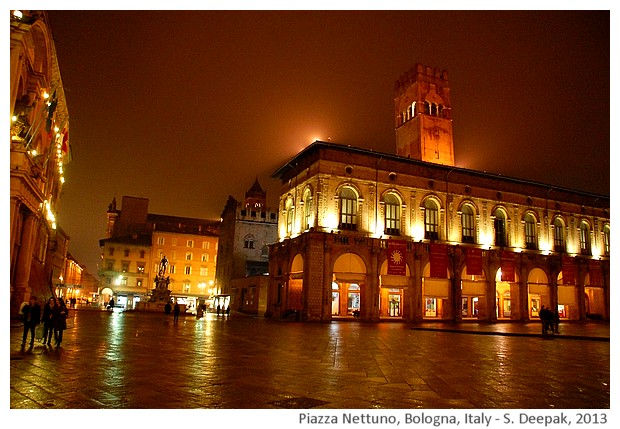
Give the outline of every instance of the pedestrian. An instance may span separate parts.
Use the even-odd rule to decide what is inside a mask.
[[[175,301],[174,310],[173,309],[174,319],[174,323],[177,323],[178,321],[179,316],[180,312],[180,306],[177,301]]]
[[[553,332],[557,334],[561,333],[560,332],[559,329],[559,325],[560,319],[559,312],[556,310],[553,315]]]
[[[53,325],[53,308],[56,302],[55,297],[50,297],[48,301],[45,305],[43,309],[42,317],[41,319],[44,327],[43,340],[43,344],[51,345],[51,340],[54,332]]]
[[[113,297],[109,300],[108,306],[107,308],[111,310],[115,309],[114,308],[115,303]]]
[[[58,348],[61,344],[63,339],[63,333],[67,326],[66,321],[68,313],[68,310],[62,298],[60,298],[56,304],[52,309],[54,334],[55,344]]]
[[[220,312],[221,308],[219,304],[218,303],[216,310],[217,316],[221,315],[220,314]]]
[[[553,313],[543,305],[540,310],[539,313],[539,318],[541,319],[542,325],[542,333],[543,335],[547,335],[550,328],[552,328],[551,322],[552,324]]]
[[[29,303],[25,304],[22,308],[22,312],[24,327],[23,335],[22,348],[24,348],[27,340],[28,333],[29,331],[31,336],[30,343],[30,348],[34,347],[35,332],[36,326],[40,323],[41,315],[41,309],[37,301],[37,296],[31,296]]]
[[[230,305],[228,305],[226,309],[226,316],[228,317],[230,314]]]
[[[168,301],[165,306],[164,309],[166,315],[169,315],[171,312],[171,305],[169,301]]]

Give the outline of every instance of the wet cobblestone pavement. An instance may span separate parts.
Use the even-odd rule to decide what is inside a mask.
[[[604,409],[610,407],[610,348],[608,324],[565,324],[556,338],[541,338],[538,324],[426,324],[411,326],[404,323],[386,323],[334,322],[330,324],[305,324],[284,322],[233,314],[228,318],[211,314],[204,318],[181,317],[177,324],[163,314],[129,312],[117,313],[95,310],[76,310],[72,312],[73,327],[66,330],[62,347],[46,347],[36,342],[32,349],[20,350],[22,328],[14,325],[10,333],[10,409],[178,409],[201,408],[238,409],[499,409]]]

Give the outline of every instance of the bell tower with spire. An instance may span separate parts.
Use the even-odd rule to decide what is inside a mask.
[[[454,166],[454,151],[449,81],[447,71],[417,64],[396,81],[394,89],[396,138],[396,155],[429,162]]]

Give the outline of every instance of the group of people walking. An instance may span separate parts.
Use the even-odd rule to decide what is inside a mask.
[[[52,335],[55,342],[56,347],[61,345],[63,338],[63,332],[67,326],[67,322],[68,310],[62,298],[58,298],[52,297],[47,301],[42,311],[36,296],[31,296],[29,303],[24,304],[21,309],[24,327],[22,342],[22,349],[26,345],[28,334],[30,332],[30,347],[34,346],[35,334],[37,327],[41,324],[43,325],[42,344],[51,345]]]

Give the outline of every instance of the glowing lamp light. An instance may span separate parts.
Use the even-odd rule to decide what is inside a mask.
[[[59,128],[56,126],[54,129],[55,132],[58,133],[59,132]],[[61,135],[59,134],[57,134],[57,136],[58,137]]]
[[[48,99],[49,98],[49,94],[45,91],[43,95],[44,100],[45,99]],[[48,104],[49,106],[49,103]]]
[[[17,120],[17,116],[13,115],[11,118],[12,122],[18,121]]]
[[[64,184],[65,183],[65,179],[64,176],[61,176],[60,178],[60,182]]]
[[[30,152],[32,156],[36,156],[37,155],[37,151],[35,150],[33,150]]]
[[[19,10],[14,10],[13,13],[13,17],[18,20],[21,20],[23,17],[23,13]]]
[[[121,284],[123,278],[122,276],[118,276],[115,280],[114,282],[117,286]]]

